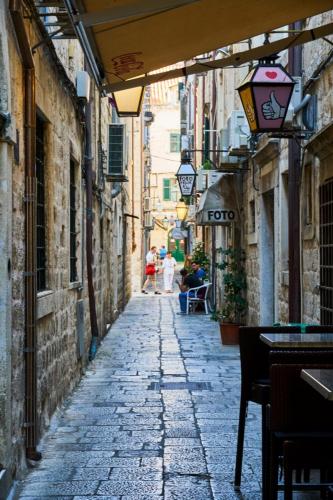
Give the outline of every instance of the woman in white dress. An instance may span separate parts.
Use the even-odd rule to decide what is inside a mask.
[[[166,256],[163,261],[163,265],[162,267],[164,274],[164,288],[166,293],[172,293],[173,291],[173,283],[174,271],[177,264],[176,260],[172,256],[171,252],[167,252]]]

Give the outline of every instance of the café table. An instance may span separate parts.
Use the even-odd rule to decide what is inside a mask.
[[[289,349],[302,348],[309,349],[307,348],[316,349],[333,349],[333,333],[304,333],[306,334],[298,333],[264,333],[260,335],[260,339],[272,349]]]
[[[318,353],[321,351],[333,351],[333,337],[333,333],[276,333],[272,332],[260,334],[260,340],[268,346],[270,352],[280,352],[281,356],[282,356],[283,351],[288,352],[297,351],[305,353],[307,351],[311,352],[318,351]],[[269,441],[268,436],[262,441],[266,443],[266,449],[264,453],[265,457],[269,457],[270,453],[269,446]],[[265,468],[267,472],[271,468],[268,463]],[[269,485],[269,473],[265,481]],[[333,357],[333,352],[332,353],[332,359]]]
[[[326,399],[333,402],[333,369],[303,369],[301,372],[301,378],[306,381],[309,385],[319,393]]]

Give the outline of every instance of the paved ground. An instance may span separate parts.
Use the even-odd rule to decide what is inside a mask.
[[[99,350],[96,359],[90,365],[86,375],[45,438],[43,446],[43,460],[22,484],[19,499],[55,498],[80,500],[84,499],[141,500],[163,499],[196,500],[241,498],[234,493],[232,486],[239,401],[239,356],[237,347],[222,347],[217,325],[204,315],[179,316],[176,296],[135,296],[125,311],[111,329]],[[259,480],[260,472],[260,409],[252,405],[248,419],[242,498],[259,500],[261,496]]]

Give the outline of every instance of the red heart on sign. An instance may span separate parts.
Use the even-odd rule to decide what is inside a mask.
[[[275,79],[277,76],[277,72],[273,71],[266,71],[265,74],[268,78],[273,79]]]

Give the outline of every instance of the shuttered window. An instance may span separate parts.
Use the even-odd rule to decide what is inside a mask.
[[[180,152],[180,134],[178,133],[170,133],[170,152]]]
[[[108,174],[111,175],[120,176],[124,174],[124,124],[110,124],[109,127],[109,151]]]
[[[163,179],[163,200],[166,201],[170,201],[171,199],[171,183],[170,179]]]

